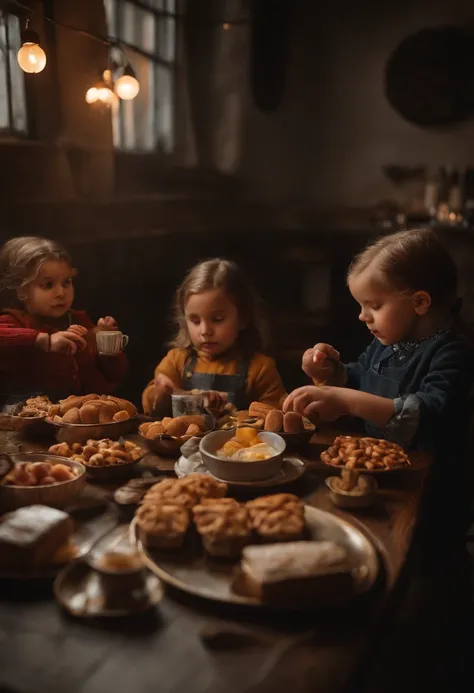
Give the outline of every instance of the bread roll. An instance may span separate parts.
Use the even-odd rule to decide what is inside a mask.
[[[69,408],[62,418],[62,422],[66,423],[75,424],[81,423],[80,415],[78,407]]]
[[[275,409],[269,412],[265,418],[264,429],[266,431],[275,432],[277,433],[282,430],[284,417],[283,412]]]
[[[103,402],[102,406],[98,407],[99,413],[99,423],[107,423],[112,422],[114,415],[118,413],[118,405],[113,402]]]
[[[121,410],[120,411],[114,414],[113,419],[114,422],[124,421],[130,419],[130,416],[127,410]]]
[[[188,427],[188,423],[179,417],[173,419],[166,425],[165,430],[165,434],[175,437],[180,437],[184,436]]]
[[[284,432],[289,433],[295,434],[304,431],[304,426],[302,417],[299,413],[295,412],[288,412],[284,415],[283,428]]]
[[[107,399],[115,402],[119,406],[119,411],[124,410],[129,414],[129,419],[137,414],[137,410],[135,406],[130,402],[124,399],[119,398],[111,396],[108,396]]]
[[[83,401],[83,397],[73,396],[69,396],[66,400],[62,400],[59,402],[60,408],[60,415],[63,416],[69,411],[73,408],[78,408],[82,405]]]
[[[80,408],[79,412],[81,423],[86,424],[93,424],[98,423],[99,419],[99,409],[91,404],[85,404]]]

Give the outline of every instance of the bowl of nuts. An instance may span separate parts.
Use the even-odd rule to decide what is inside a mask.
[[[387,440],[367,437],[338,436],[327,450],[321,453],[321,459],[326,465],[338,469],[351,469],[370,472],[371,474],[391,472],[408,468],[411,464],[408,456],[400,445]]]
[[[61,455],[84,465],[88,477],[100,480],[112,481],[128,478],[134,474],[134,467],[146,455],[146,450],[131,441],[122,439],[115,441],[108,439],[95,440],[90,438],[84,445],[75,442],[70,446],[65,443],[54,445],[49,448],[49,453],[53,455]]]
[[[181,446],[192,437],[201,437],[214,429],[215,422],[212,416],[201,414],[199,415],[188,415],[171,418],[172,417],[166,417],[159,421],[151,421],[142,423],[139,427],[139,432],[144,445],[148,448],[149,451],[159,455],[168,456],[179,456]]]

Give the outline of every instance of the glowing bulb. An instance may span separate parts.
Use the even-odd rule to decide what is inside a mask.
[[[222,26],[222,27],[224,31],[228,31],[229,30],[231,25],[228,23],[224,23]]]
[[[107,105],[112,104],[116,97],[111,89],[107,86],[103,86],[98,89],[98,100]]]
[[[115,92],[120,99],[125,100],[130,100],[134,99],[137,95],[139,91],[140,87],[138,80],[134,77],[129,75],[123,75],[118,78],[115,84]]]
[[[28,42],[24,42],[17,54],[17,58],[20,68],[27,73],[40,73],[45,67],[47,60],[45,52],[38,43]]]
[[[96,102],[98,99],[98,89],[95,87],[91,87],[86,93],[85,99],[87,103],[91,104]]]
[[[114,89],[118,97],[123,100],[131,100],[135,98],[139,92],[140,86],[133,69],[130,64],[126,64],[121,75],[116,80]]]

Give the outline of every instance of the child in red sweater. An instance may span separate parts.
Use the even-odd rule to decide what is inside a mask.
[[[84,311],[70,310],[74,299],[73,277],[76,273],[68,252],[54,241],[37,237],[21,237],[7,241],[0,253],[0,404],[12,403],[34,394],[46,394],[54,400],[71,394],[110,393],[116,389],[125,375],[127,364],[125,355],[103,356],[98,354],[95,339],[96,330],[118,330],[116,322],[112,317],[101,318],[95,326]]]

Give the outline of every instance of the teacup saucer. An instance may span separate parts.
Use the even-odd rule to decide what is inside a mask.
[[[255,487],[267,488],[287,484],[295,481],[301,477],[305,471],[305,464],[298,456],[292,455],[285,455],[282,466],[278,474],[272,478],[260,481],[248,482],[225,482],[232,486]],[[174,470],[178,478],[182,478],[193,473],[201,473],[212,475],[203,461],[199,453],[196,453],[187,457],[181,456],[174,466]]]
[[[147,570],[143,589],[136,593],[132,592],[123,603],[111,606],[107,604],[105,591],[99,574],[90,568],[86,562],[78,561],[70,565],[59,574],[54,583],[54,595],[59,604],[73,616],[87,618],[120,617],[135,615],[144,612],[159,603],[163,595],[160,579]]]

